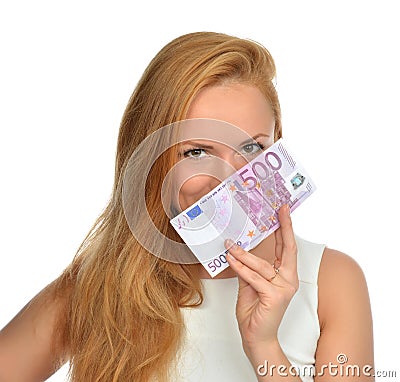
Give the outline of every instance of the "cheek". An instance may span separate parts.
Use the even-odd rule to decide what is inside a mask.
[[[179,204],[182,211],[198,200],[206,194],[216,186],[219,182],[218,180],[210,176],[205,176],[199,175],[190,179],[183,183],[178,191]]]

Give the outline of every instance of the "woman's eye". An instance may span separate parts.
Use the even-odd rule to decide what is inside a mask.
[[[193,149],[185,151],[184,154],[185,157],[194,158],[200,158],[207,155],[204,149],[197,148],[199,149]]]
[[[252,143],[250,144],[244,145],[242,148],[242,152],[245,154],[254,154],[264,149],[264,146],[260,143]]]

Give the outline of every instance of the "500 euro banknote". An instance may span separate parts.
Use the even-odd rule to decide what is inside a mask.
[[[207,271],[213,278],[229,266],[225,256],[227,252],[224,246],[224,241],[229,238],[246,250],[252,249],[279,227],[278,210],[283,204],[289,204],[291,213],[315,191],[315,186],[306,171],[288,150],[281,138],[250,162],[234,173],[205,195],[198,201],[170,220],[171,224]]]

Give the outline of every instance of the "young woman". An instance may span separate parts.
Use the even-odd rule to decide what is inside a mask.
[[[179,241],[163,208],[162,184],[171,169],[179,163],[203,163],[211,158],[218,158],[235,170],[282,136],[280,106],[274,85],[275,65],[269,52],[257,43],[222,34],[203,32],[181,36],[164,47],[150,63],[131,97],[122,120],[118,139],[113,194],[109,203],[83,242],[72,263],[61,276],[35,297],[0,333],[0,381],[43,381],[66,362],[71,361],[71,381],[280,381],[371,380],[373,359],[372,322],[367,288],[362,271],[350,257],[337,251],[304,240],[294,236],[288,206],[282,206],[279,211],[280,228],[249,252],[227,242],[229,267],[212,280],[200,265],[168,261],[168,248],[154,238],[146,226],[141,227],[145,243],[152,243],[153,252],[133,235],[128,220],[137,218],[136,224],[141,224],[141,216],[127,217],[123,207],[124,177],[129,161],[142,141],[166,125],[187,119],[207,119],[229,123],[255,139],[234,148],[227,142],[187,136],[156,159],[145,179],[145,202],[148,214],[160,233],[165,237]],[[170,201],[179,210],[185,209],[217,185],[219,179],[200,172],[181,183]],[[137,169],[146,168],[157,146],[156,140],[145,152],[134,158]]]

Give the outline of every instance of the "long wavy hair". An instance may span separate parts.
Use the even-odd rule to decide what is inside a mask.
[[[123,175],[130,157],[141,142],[152,133],[161,127],[186,118],[189,107],[200,90],[205,87],[233,82],[247,83],[256,86],[271,104],[275,118],[275,140],[281,137],[281,122],[280,107],[275,86],[275,64],[269,52],[261,45],[252,41],[214,32],[199,32],[184,35],[173,40],[162,49],[149,64],[131,96],[121,122],[117,146],[113,191],[109,202],[83,241],[72,262],[56,281],[57,292],[65,297],[65,308],[60,313],[58,330],[62,335],[63,346],[67,349],[70,361],[70,377],[73,382],[158,381],[168,381],[182,341],[184,325],[180,309],[184,307],[201,305],[203,299],[197,265],[172,263],[151,254],[139,243],[129,229],[122,206]],[[167,237],[174,237],[168,217],[161,208],[161,181],[177,160],[168,153],[159,157],[147,179],[153,186],[146,189],[146,203],[148,212],[158,229]]]

